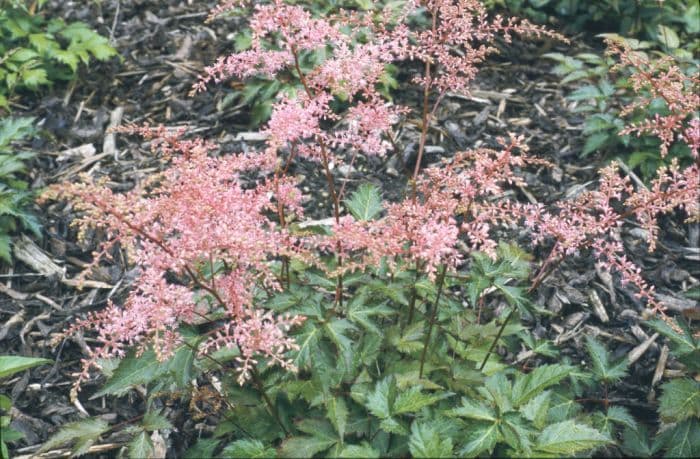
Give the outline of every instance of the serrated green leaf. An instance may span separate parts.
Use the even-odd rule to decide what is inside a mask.
[[[322,438],[306,436],[304,437],[291,437],[284,441],[281,446],[279,452],[280,456],[285,457],[311,457],[318,453],[326,450],[336,444],[336,441]]]
[[[482,421],[496,422],[497,416],[494,410],[490,407],[486,406],[480,402],[463,397],[461,401],[462,405],[447,412],[448,416],[455,416]]]
[[[563,379],[568,376],[573,369],[571,365],[558,365],[547,365],[538,367],[527,375],[518,374],[513,386],[512,400],[515,406],[520,406],[526,403],[549,387],[558,383]]]
[[[101,389],[90,398],[92,399],[107,395],[114,395],[119,396],[123,395],[135,386],[152,382],[168,371],[167,365],[163,362],[159,362],[154,351],[148,350],[138,357],[132,353],[121,361],[118,368],[114,371],[113,375]]]
[[[396,387],[393,377],[387,377],[377,383],[374,390],[367,397],[365,405],[370,411],[375,416],[382,419],[387,418],[392,415],[392,408],[396,395]]]
[[[246,440],[238,440],[229,444],[223,449],[222,454],[223,457],[232,458],[272,458],[277,457],[275,448],[267,447],[259,440],[248,439]]]
[[[394,310],[385,305],[373,305],[369,304],[364,301],[358,302],[353,301],[348,308],[347,316],[350,321],[358,324],[370,332],[377,334],[382,334],[382,332],[372,319],[374,317],[387,317],[394,314]]]
[[[674,30],[670,27],[660,24],[657,27],[657,38],[659,42],[663,44],[666,48],[670,49],[674,49],[678,48],[680,44],[680,40],[678,36]]]
[[[365,441],[360,445],[346,445],[342,451],[340,456],[344,458],[355,458],[359,459],[368,458],[380,458],[380,453]]]
[[[41,68],[29,68],[23,69],[20,73],[21,77],[21,81],[23,85],[30,89],[35,89],[42,85],[46,85],[50,83],[48,79],[48,75],[45,69]]]
[[[617,381],[625,376],[629,365],[627,359],[622,359],[616,363],[611,363],[609,353],[605,347],[593,337],[587,335],[586,340],[586,348],[591,359],[592,369],[593,373],[602,381],[607,382],[613,382]]]
[[[351,322],[346,319],[334,319],[325,324],[324,328],[326,336],[338,347],[339,351],[344,352],[350,349],[352,345],[352,340],[347,336],[347,332],[355,330],[357,329]]]
[[[543,452],[555,454],[572,455],[578,452],[587,451],[613,442],[610,437],[589,426],[569,420],[547,426],[539,436],[536,443],[536,449]]]
[[[326,402],[326,407],[327,411],[326,415],[333,425],[341,440],[344,439],[346,426],[347,426],[348,414],[349,414],[347,406],[343,398],[335,397]]]
[[[186,459],[193,459],[210,458],[214,456],[214,452],[221,441],[217,439],[200,439],[184,453],[183,458]]]
[[[399,435],[408,435],[408,429],[406,425],[400,421],[391,417],[389,417],[382,420],[379,425],[381,429],[388,433],[391,433]]]
[[[452,457],[453,444],[450,437],[442,438],[434,427],[426,423],[415,421],[411,427],[411,433],[409,439],[409,447],[412,457],[417,458],[435,458]]]
[[[700,417],[700,384],[696,381],[686,378],[679,378],[666,383],[661,386],[662,394],[660,398],[659,411],[660,416],[665,420],[671,422],[678,422],[691,417]]]
[[[8,377],[16,373],[38,366],[53,363],[50,359],[16,356],[0,356],[0,378]]]
[[[654,443],[653,450],[657,450],[661,448],[665,449],[664,457],[696,457],[700,456],[700,422],[696,419],[687,419],[669,427],[658,435]]]
[[[104,433],[109,429],[109,425],[103,420],[96,418],[91,418],[70,423],[65,425],[55,434],[46,441],[38,452],[44,452],[59,446],[69,443],[76,442],[76,446],[73,450],[75,455],[81,451],[85,451]]]
[[[536,428],[541,429],[545,426],[549,409],[551,392],[546,390],[535,397],[521,407],[521,412],[525,418],[532,422]]]
[[[597,150],[603,146],[611,138],[611,134],[605,132],[603,133],[596,133],[591,135],[587,137],[581,152],[582,156],[584,157]]]
[[[425,394],[421,392],[421,386],[413,386],[409,390],[398,393],[393,406],[393,413],[396,414],[410,413],[419,411],[424,407],[431,405],[442,399],[451,397],[452,393]]]
[[[643,424],[639,424],[636,428],[627,427],[623,430],[621,448],[624,453],[630,457],[635,457],[642,458],[651,457],[654,453],[651,447],[650,442],[651,435]]]
[[[153,456],[154,449],[153,444],[149,436],[146,432],[142,431],[135,438],[129,442],[128,447],[128,456],[133,459],[138,459],[149,458]]]
[[[609,421],[631,428],[635,428],[638,424],[627,408],[619,406],[612,406],[608,408],[606,416]]]
[[[413,324],[412,324],[405,329],[402,335],[398,335],[398,330],[389,333],[389,341],[398,351],[406,354],[420,350],[423,348],[423,344],[421,340],[424,332],[424,321],[419,321]]]
[[[155,411],[150,411],[145,414],[143,419],[142,424],[143,429],[147,431],[154,431],[162,429],[168,429],[173,428],[169,420],[159,412]]]
[[[513,391],[511,384],[503,372],[498,372],[487,378],[483,386],[476,389],[487,399],[492,401],[498,408],[502,412],[506,412],[512,409],[511,399]]]
[[[498,424],[492,423],[494,424],[482,424],[474,425],[472,429],[468,430],[467,437],[467,441],[463,448],[458,452],[459,456],[466,457],[474,457],[487,452],[491,454],[495,446],[502,438],[498,428]]]
[[[349,199],[345,201],[346,206],[355,219],[361,221],[368,221],[374,219],[383,209],[381,195],[378,187],[372,184],[366,183],[360,185],[356,191],[352,193]]]
[[[534,431],[530,430],[525,421],[519,414],[511,412],[504,415],[499,427],[500,432],[505,442],[515,451],[520,454],[524,453],[529,455],[531,451],[532,442],[530,438],[534,435]]]
[[[645,324],[651,327],[656,331],[670,339],[674,345],[675,349],[673,349],[674,353],[681,355],[689,354],[697,350],[698,348],[696,340],[690,335],[686,333],[680,333],[665,322],[659,319],[654,319],[645,322]],[[679,323],[682,319],[678,319]]]

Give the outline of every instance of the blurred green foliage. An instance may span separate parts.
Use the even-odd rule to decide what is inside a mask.
[[[35,155],[31,152],[23,151],[17,151],[11,143],[23,140],[36,132],[33,126],[34,119],[26,117],[12,118],[0,119],[0,260],[11,263],[11,234],[18,230],[29,230],[37,236],[40,236],[40,225],[38,219],[28,210],[33,194],[28,190],[29,186],[24,175],[27,169],[27,161]]]
[[[28,1],[24,0],[0,0],[0,108],[9,109],[9,98],[15,91],[24,89],[35,90],[42,86],[47,86],[56,81],[70,80],[75,76],[80,64],[88,65],[91,59],[106,60],[116,55],[116,50],[109,44],[108,40],[91,29],[87,24],[80,22],[67,23],[61,18],[48,18],[40,12],[45,0]]]
[[[689,74],[698,72],[698,62],[696,57],[700,47],[700,3],[681,0],[485,0],[493,10],[501,10],[558,28],[569,34],[582,32],[598,37],[622,36],[635,50],[647,53],[653,58],[669,55],[675,59],[677,65]],[[640,173],[644,179],[650,179],[660,166],[669,164],[674,157],[684,164],[691,160],[688,146],[677,144],[672,146],[666,158],[661,158],[659,151],[660,141],[652,136],[620,136],[619,132],[628,124],[634,124],[668,111],[664,101],[655,100],[644,110],[639,110],[624,120],[620,118],[620,109],[633,98],[629,77],[633,70],[625,69],[614,74],[609,74],[614,61],[601,51],[594,51],[569,55],[561,53],[549,53],[544,56],[556,62],[552,72],[561,77],[563,84],[577,82],[581,84],[565,97],[576,105],[574,111],[585,117],[583,133],[584,141],[581,154],[585,157],[597,151],[607,157],[618,157]]]

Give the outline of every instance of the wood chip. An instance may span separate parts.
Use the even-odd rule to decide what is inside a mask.
[[[121,123],[124,112],[124,107],[116,107],[110,114],[110,120],[103,143],[103,154],[114,157],[116,161],[118,154],[116,147],[116,134],[114,131]]]
[[[628,355],[628,362],[631,364],[635,362],[645,353],[658,337],[659,335],[658,333],[654,333],[651,337],[631,350]]]
[[[34,270],[48,277],[54,276],[63,277],[64,271],[61,267],[52,261],[41,248],[36,245],[30,238],[25,235],[21,235],[20,237],[14,240],[14,244],[13,250],[15,257],[23,262]]]
[[[651,385],[652,387],[656,385],[662,379],[666,365],[669,354],[669,348],[667,345],[663,345],[661,349],[660,354],[655,370],[652,380]]]
[[[112,289],[113,286],[104,282],[90,280],[70,279],[65,276],[65,270],[52,261],[48,255],[27,236],[23,235],[15,240],[14,245],[14,253],[16,257],[34,270],[48,277],[56,276],[63,284],[81,289],[83,288]]]
[[[601,322],[606,323],[610,320],[606,310],[596,291],[590,289],[588,297],[591,304],[594,312]]]
[[[76,158],[80,158],[84,159],[93,156],[96,152],[95,146],[91,143],[87,143],[76,147],[60,151],[54,154],[57,156],[56,161],[61,162],[72,159]]]

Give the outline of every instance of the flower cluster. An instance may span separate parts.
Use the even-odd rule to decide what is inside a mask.
[[[180,141],[175,134],[148,128],[131,129],[156,139],[170,158],[170,166],[150,181],[126,194],[113,193],[101,183],[93,183],[86,177],[84,183],[62,184],[51,188],[46,196],[70,199],[76,210],[84,212],[77,224],[103,226],[110,233],[102,252],[118,243],[128,250],[140,271],[136,284],[123,307],[112,306],[80,323],[78,327],[96,329],[100,346],[85,362],[85,372],[101,358],[124,355],[124,347],[137,345],[142,349],[152,346],[160,358],[167,358],[181,342],[177,331],[180,323],[196,323],[211,313],[224,313],[235,332],[215,338],[204,349],[225,345],[239,347],[241,355],[240,375],[247,377],[254,354],[262,354],[291,368],[283,354],[294,346],[293,340],[277,330],[286,330],[303,319],[261,314],[254,306],[255,290],[250,288],[257,283],[273,290],[280,286],[269,264],[271,258],[283,256],[304,256],[294,238],[266,216],[283,205],[286,212],[301,218],[300,193],[289,192],[295,185],[291,178],[260,182],[255,187],[243,186],[241,175],[252,168],[264,170],[271,163],[264,154],[211,156],[211,146],[201,141]],[[285,194],[274,201],[274,190],[283,190]]]
[[[121,245],[140,270],[137,284],[122,307],[113,306],[78,323],[77,327],[95,329],[99,345],[86,360],[83,378],[99,358],[123,355],[126,347],[153,348],[161,358],[168,357],[181,342],[177,329],[182,322],[195,322],[223,312],[227,323],[202,346],[202,353],[224,346],[239,348],[238,379],[243,384],[261,360],[294,370],[287,352],[297,347],[286,331],[303,322],[303,317],[276,316],[256,305],[261,291],[274,292],[290,281],[289,259],[320,265],[338,278],[336,301],[342,302],[342,274],[387,263],[391,269],[416,268],[433,280],[441,269],[457,269],[470,251],[483,251],[494,257],[498,242],[494,228],[525,223],[535,243],[553,245],[532,285],[561,259],[588,249],[609,269],[619,272],[623,281],[634,284],[652,307],[661,308],[638,268],[627,258],[618,233],[628,218],[635,217],[648,232],[650,250],[658,237],[657,214],[683,209],[690,220],[700,220],[698,162],[683,170],[676,164],[661,170],[649,189],[636,190],[614,164],[602,170],[598,188],[551,206],[523,204],[503,198],[508,186],[523,186],[518,169],[548,163],[530,156],[522,136],[499,139],[499,147],[468,150],[420,173],[420,153],[413,178],[413,192],[404,200],[386,205],[382,217],[368,222],[342,215],[329,162],[351,154],[385,155],[395,139],[386,134],[411,109],[386,103],[376,88],[387,63],[408,59],[421,60],[425,72],[414,80],[423,87],[421,152],[425,143],[430,118],[447,91],[467,91],[480,62],[495,49],[491,46],[498,36],[510,39],[511,33],[557,36],[529,23],[487,17],[484,7],[475,0],[408,1],[400,15],[346,13],[317,19],[300,6],[277,0],[254,5],[250,23],[253,33],[252,49],[222,58],[208,68],[194,89],[203,90],[210,81],[290,72],[299,82],[296,93],[279,96],[265,129],[266,146],[248,154],[217,155],[215,146],[201,140],[182,140],[183,133],[159,128],[123,128],[148,138],[169,163],[167,168],[130,192],[120,195],[87,177],[84,182],[52,187],[47,196],[69,198],[83,215],[78,224],[102,226],[109,236],[97,257]],[[624,64],[636,67],[635,88],[665,99],[672,114],[629,128],[626,132],[650,132],[660,137],[665,150],[672,141],[685,141],[697,159],[700,125],[696,115],[700,100],[690,92],[698,81],[685,77],[671,66],[662,71],[621,45],[611,45]],[[286,224],[287,217],[304,218],[300,191],[281,165],[280,156],[287,155],[288,166],[297,156],[320,162],[335,207],[331,235],[300,237]],[[406,19],[424,12],[432,22],[428,30],[415,30]],[[325,51],[314,69],[303,72],[301,62],[319,49]],[[330,250],[337,258],[332,269],[323,265],[317,254]],[[244,2],[224,0],[212,14],[217,15]],[[281,261],[287,279],[272,267],[272,261]],[[252,170],[262,179],[250,181]]]

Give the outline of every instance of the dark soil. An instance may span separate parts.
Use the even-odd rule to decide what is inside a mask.
[[[25,94],[18,100],[13,114],[37,117],[45,134],[32,145],[40,153],[30,174],[35,188],[66,180],[75,180],[80,172],[109,177],[109,187],[125,191],[160,166],[145,143],[136,138],[117,135],[116,152],[104,152],[103,144],[112,111],[123,107],[122,123],[143,123],[188,126],[189,134],[219,141],[224,152],[256,147],[255,143],[236,140],[237,133],[250,131],[247,107],[237,102],[223,104],[232,87],[224,84],[192,97],[187,96],[201,69],[227,50],[236,23],[221,21],[204,24],[211,2],[176,0],[104,0],[100,2],[50,2],[49,11],[68,20],[83,20],[113,40],[124,60],[91,65],[74,83],[37,94]],[[31,454],[61,425],[88,415],[98,415],[116,425],[143,413],[144,398],[138,393],[119,398],[89,398],[101,381],[85,384],[78,403],[71,403],[68,395],[89,337],[51,342],[74,319],[124,297],[133,279],[132,269],[117,258],[93,271],[82,289],[62,281],[60,274],[48,276],[20,260],[0,271],[0,354],[46,357],[57,362],[51,367],[40,367],[0,383],[0,390],[13,397],[13,426],[25,434],[25,439],[13,445],[15,456]],[[563,45],[548,43],[512,45],[484,66],[470,96],[448,96],[431,131],[426,163],[431,163],[460,149],[495,144],[495,139],[509,131],[525,134],[532,153],[552,161],[554,168],[526,172],[527,187],[512,190],[520,199],[546,203],[570,196],[583,187],[590,187],[604,159],[580,158],[582,118],[569,110],[564,95],[567,91],[550,72],[551,64],[540,55],[551,50],[570,51]],[[554,340],[573,361],[581,362],[585,355],[581,347],[583,335],[599,335],[617,356],[624,356],[650,336],[639,325],[643,307],[629,289],[597,272],[592,260],[568,260],[536,291],[535,301],[555,314],[551,318],[531,325],[538,336]],[[687,226],[669,219],[659,249],[649,255],[640,234],[626,233],[622,237],[649,279],[680,308],[688,307],[678,293],[700,279],[700,250],[689,239]],[[396,200],[404,191],[418,134],[417,120],[406,119],[396,140],[403,150],[391,158],[357,159],[352,168],[336,164],[333,170],[340,183],[347,182],[348,192],[364,180],[382,185],[385,197]],[[52,204],[36,209],[44,224],[45,236],[34,243],[65,272],[64,280],[77,278],[102,235],[94,233],[84,242],[77,242],[71,206]],[[609,395],[616,401],[653,420],[655,392],[651,384],[662,341],[658,338],[633,365],[621,391]],[[315,163],[298,165],[293,173],[304,177],[302,188],[309,196],[309,219],[331,216]],[[177,456],[196,435],[191,422],[185,423],[187,408],[174,405],[167,408],[180,423],[166,440],[170,455]],[[593,312],[591,296],[596,295],[607,308],[608,322]],[[105,439],[110,456],[122,445],[118,436]],[[528,355],[510,356],[519,365],[527,366]],[[665,371],[678,370],[670,360]],[[82,153],[70,149],[86,145]],[[414,97],[408,92],[397,97]]]

